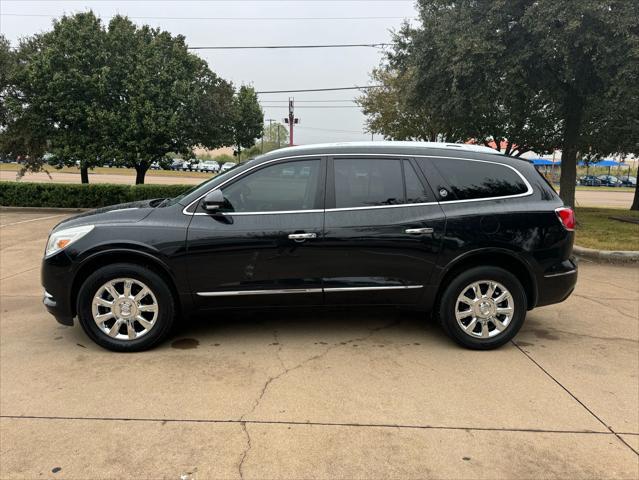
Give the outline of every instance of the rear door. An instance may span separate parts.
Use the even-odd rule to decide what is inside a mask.
[[[328,162],[324,244],[327,260],[324,270],[325,303],[330,304],[358,303],[365,304],[385,303],[398,304],[417,303],[427,287],[439,254],[445,229],[445,218],[441,209],[421,172],[411,159],[388,156],[333,156]]]

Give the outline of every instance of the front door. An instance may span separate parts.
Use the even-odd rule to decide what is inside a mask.
[[[280,160],[265,163],[245,172],[220,188],[226,200],[223,208],[214,213],[207,213],[200,205],[189,226],[187,241],[189,279],[197,306],[201,308],[232,306],[271,306],[322,303],[321,251],[326,162],[319,157],[291,160]]]
[[[325,304],[377,304],[414,304],[423,299],[439,254],[445,227],[445,217],[421,173],[411,159],[373,156],[336,156],[329,160],[328,170],[324,244],[327,256],[324,278]]]

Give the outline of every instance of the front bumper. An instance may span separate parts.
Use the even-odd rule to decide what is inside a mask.
[[[74,318],[69,313],[64,311],[58,307],[58,304],[54,296],[45,290],[44,289],[43,303],[48,312],[53,315],[56,320],[60,324],[69,326],[73,326],[74,322]]]
[[[553,269],[545,272],[543,276],[538,281],[538,294],[537,307],[563,302],[570,296],[574,289],[577,281],[578,273],[578,268],[575,260],[571,258],[554,267]]]
[[[44,289],[43,303],[48,312],[54,316],[59,323],[70,326],[74,324],[75,311],[71,303],[71,292],[74,275],[73,263],[64,251],[51,257],[43,259],[41,269],[41,283]]]

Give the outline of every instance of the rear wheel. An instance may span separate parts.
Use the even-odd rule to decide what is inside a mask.
[[[459,344],[472,349],[489,349],[496,348],[511,340],[520,329],[524,321],[527,309],[525,292],[521,284],[513,274],[501,268],[488,266],[472,268],[460,274],[446,286],[438,306],[436,314],[445,331]]]
[[[134,264],[121,263],[102,267],[87,278],[79,292],[77,309],[80,323],[89,337],[98,344],[105,348],[116,351],[140,351],[153,347],[167,336],[174,321],[175,307],[172,293],[164,280],[154,272]]]

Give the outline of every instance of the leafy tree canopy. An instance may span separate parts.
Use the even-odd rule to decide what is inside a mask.
[[[242,85],[239,89],[234,98],[234,109],[233,136],[236,147],[236,155],[240,155],[242,148],[249,148],[255,144],[256,139],[262,135],[263,129],[264,115],[258,100],[254,88]]]
[[[360,100],[369,113],[369,127],[389,137],[433,138],[439,135],[452,140],[507,143],[507,153],[519,155],[529,150],[543,153],[562,148],[562,171],[561,194],[566,204],[573,205],[577,152],[601,155],[635,148],[624,138],[637,117],[624,103],[629,95],[638,98],[637,65],[637,31],[639,23],[639,3],[631,0],[460,0],[418,0],[419,24],[413,27],[406,23],[395,36],[394,46],[378,71],[374,72],[384,85],[380,92],[372,89]],[[381,97],[381,106],[376,106],[375,96]],[[437,134],[423,135],[424,128]],[[414,121],[409,117],[419,111]]]
[[[21,43],[16,54],[18,67],[9,80],[14,100],[4,133],[5,145],[19,143],[21,136],[34,133],[36,125],[41,125],[40,136],[45,139],[46,151],[51,152],[58,163],[70,165],[81,162],[84,182],[88,181],[87,168],[114,160],[137,170],[136,183],[143,183],[145,174],[153,161],[163,159],[171,152],[188,154],[195,145],[214,148],[234,143],[233,126],[237,119],[233,85],[214,75],[203,60],[188,52],[184,37],[145,26],[137,26],[125,17],[115,16],[106,28],[91,11],[62,18],[54,23],[53,30],[30,38]],[[28,151],[34,169],[40,164],[44,146],[32,141]]]

